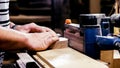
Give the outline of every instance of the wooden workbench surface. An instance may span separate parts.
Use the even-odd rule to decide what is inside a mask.
[[[41,61],[42,59],[44,63],[47,63],[42,65],[44,65],[48,64],[48,66],[44,66],[44,67],[48,67],[49,65],[49,68],[108,68],[106,65],[99,62],[81,53],[76,51],[71,48],[67,47],[67,48],[58,49],[54,49],[41,52],[37,52],[37,53],[38,54],[34,55],[38,57],[34,59],[37,59]]]

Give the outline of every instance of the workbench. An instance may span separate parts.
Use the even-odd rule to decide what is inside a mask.
[[[106,65],[91,58],[73,49],[69,47],[65,47],[67,48],[57,49],[49,50],[41,52],[37,52],[36,55],[33,56],[36,60],[46,68],[108,68],[107,65]]]

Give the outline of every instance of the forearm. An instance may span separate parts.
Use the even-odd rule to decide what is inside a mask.
[[[24,26],[18,25],[14,28],[16,30],[10,29],[6,29],[2,27],[0,27],[0,33],[1,31],[0,36],[0,49],[8,50],[15,49],[24,49],[24,48],[28,50],[32,50],[36,51],[43,50],[47,49],[49,46],[58,40],[58,38],[55,32],[52,30],[46,27],[42,27],[37,25],[33,23],[29,23],[31,24],[22,25]],[[11,28],[12,26],[13,25],[15,24],[11,24]]]
[[[0,28],[0,49],[7,50],[16,49],[20,48],[18,49],[25,48],[24,44],[26,44],[22,42],[26,41],[26,37],[25,33],[22,33],[14,30],[1,27]],[[21,42],[21,43],[20,44],[20,42]]]

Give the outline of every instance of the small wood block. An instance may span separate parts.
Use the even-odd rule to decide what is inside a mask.
[[[55,49],[64,48],[68,47],[68,39],[64,37],[59,37],[59,40],[50,46],[48,49]]]

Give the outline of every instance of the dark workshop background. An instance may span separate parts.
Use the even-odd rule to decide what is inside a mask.
[[[78,20],[79,14],[92,13],[106,13],[104,14],[109,15],[113,13],[114,13],[114,9],[113,6],[115,2],[114,0],[10,0],[10,13],[11,21],[13,21],[15,23],[19,24],[23,24],[30,23],[30,21],[33,22],[37,23],[37,24],[50,27],[54,29],[55,28],[63,28],[65,19],[68,18],[72,19],[73,22],[78,23],[79,23]],[[28,18],[31,16],[35,16],[32,21],[28,19],[27,20],[23,21],[21,17],[19,17],[20,20],[15,19],[20,15],[24,15]],[[37,21],[35,20],[38,19]],[[26,19],[25,17],[24,19]],[[15,17],[12,17],[13,16]]]

